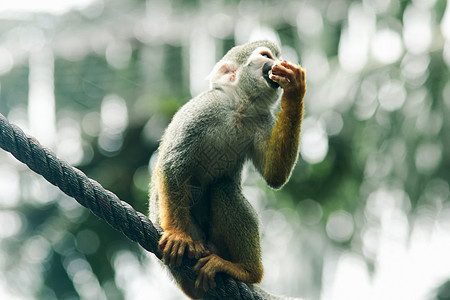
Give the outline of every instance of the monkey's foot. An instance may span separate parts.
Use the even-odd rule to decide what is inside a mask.
[[[194,286],[202,288],[206,291],[217,286],[214,278],[217,272],[222,272],[226,273],[235,279],[249,283],[253,283],[260,282],[262,278],[262,270],[255,270],[251,272],[245,269],[241,264],[237,263],[233,263],[229,261],[222,258],[215,254],[212,254],[208,256],[200,259],[194,267],[194,271],[197,272],[198,276]]]
[[[200,287],[206,291],[211,288],[214,288],[216,285],[214,278],[216,273],[222,270],[224,260],[215,254],[212,254],[208,256],[200,259],[194,267],[194,271],[198,273],[198,276],[195,285],[198,289]]]

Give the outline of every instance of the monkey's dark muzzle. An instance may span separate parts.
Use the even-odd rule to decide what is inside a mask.
[[[271,71],[273,65],[274,64],[269,62],[265,64],[262,69],[263,77],[269,85],[270,86],[275,89],[279,87],[279,84],[273,81],[269,78],[269,71]]]

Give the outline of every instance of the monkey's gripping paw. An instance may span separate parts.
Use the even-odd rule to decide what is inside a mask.
[[[208,256],[200,259],[194,267],[193,269],[198,275],[195,285],[197,288],[201,287],[205,291],[216,286],[216,283],[214,279],[216,273],[222,271],[223,261],[220,257],[215,254],[212,254]]]
[[[285,61],[281,62],[272,66],[272,73],[269,78],[279,84],[283,88],[285,93],[289,95],[293,95],[297,100],[298,98],[302,99],[306,91],[306,87],[305,70],[300,67],[302,66]]]
[[[167,264],[171,266],[180,266],[185,252],[187,250],[188,257],[192,259],[194,258],[199,259],[205,252],[205,248],[203,242],[198,240],[194,241],[190,236],[184,233],[170,232],[164,232],[159,242],[160,251],[162,252],[163,256],[163,261]]]

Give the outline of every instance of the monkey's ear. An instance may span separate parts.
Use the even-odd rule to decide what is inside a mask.
[[[227,62],[225,62],[220,65],[216,73],[217,73],[218,76],[225,77],[227,81],[232,82],[234,82],[236,78],[236,68],[235,64]]]
[[[220,61],[219,64],[218,62],[209,76],[210,81],[212,87],[219,85],[226,85],[233,84],[236,80],[236,76],[237,66],[235,63],[226,61]]]

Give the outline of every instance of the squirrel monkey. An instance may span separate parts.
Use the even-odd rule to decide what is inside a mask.
[[[161,253],[173,276],[184,292],[193,299],[201,298],[206,290],[215,287],[214,277],[217,272],[225,272],[234,278],[247,283],[259,283],[263,277],[258,219],[256,213],[241,192],[241,174],[244,162],[251,161],[270,187],[279,189],[287,182],[298,157],[299,141],[303,109],[303,99],[306,91],[305,72],[299,65],[279,60],[280,49],[273,42],[257,41],[234,47],[216,64],[210,76],[210,89],[189,101],[176,113],[164,134],[159,149],[159,153],[150,188],[150,218],[165,230],[159,243]],[[173,268],[180,265],[184,255],[199,259],[194,268],[198,275],[195,284]],[[280,93],[279,86],[283,90],[281,98],[281,110],[275,115],[276,104]]]

